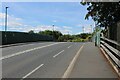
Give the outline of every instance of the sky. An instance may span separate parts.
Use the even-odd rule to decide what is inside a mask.
[[[5,29],[4,25],[5,23],[5,7],[8,6],[8,25],[7,31],[27,32],[31,30],[34,30],[36,32],[47,30],[53,30],[53,26],[51,25],[54,25],[54,30],[56,30],[62,32],[64,34],[76,34],[83,33],[83,28],[85,33],[89,33],[93,30],[91,30],[91,24],[93,29],[94,25],[94,23],[92,19],[90,18],[89,20],[85,20],[85,16],[87,12],[87,6],[84,6],[82,5],[78,2],[2,2],[2,10],[0,12],[0,31],[4,31]],[[84,25],[84,29],[83,27]]]

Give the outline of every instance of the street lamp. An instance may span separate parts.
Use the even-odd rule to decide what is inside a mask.
[[[53,41],[54,39],[54,24],[52,25],[53,27]]]
[[[7,33],[6,35],[7,27],[7,9],[10,7],[5,7],[6,11],[5,18],[5,44],[7,44]]]
[[[6,9],[5,21],[5,31],[7,31],[7,9],[10,7],[5,7]]]
[[[53,32],[54,30],[54,24],[52,25],[53,27]]]

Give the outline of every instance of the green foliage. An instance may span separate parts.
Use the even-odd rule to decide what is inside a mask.
[[[85,19],[89,19],[90,15],[94,21],[96,21],[98,26],[103,27],[111,26],[112,25],[120,20],[120,2],[81,2],[82,5],[88,5],[88,9],[87,7],[88,12],[85,17]]]
[[[56,41],[58,41],[58,38],[63,35],[62,34],[62,33],[58,31],[53,31],[53,35]]]
[[[59,36],[58,40],[59,42],[63,42],[64,40],[64,36]]]
[[[53,31],[47,30],[43,31],[39,31],[39,34],[49,35],[53,35]]]
[[[58,38],[58,41],[62,41],[73,42],[81,42],[86,41],[91,38],[88,38],[92,35],[87,33],[81,33],[83,34],[73,35],[64,35]]]
[[[63,35],[62,37],[61,35],[58,39],[58,41],[68,41],[70,37],[70,35]]]
[[[79,38],[75,39],[73,39],[72,42],[84,42],[86,40]]]
[[[82,42],[86,40],[87,38],[88,40],[88,37],[92,34],[85,33],[74,35],[70,35],[66,34],[68,35],[64,35],[59,31],[54,31],[46,30],[44,31],[40,31],[37,33],[35,34],[40,34],[44,35],[53,36],[55,42],[56,41],[64,42],[62,41],[67,42]],[[34,33],[34,31],[32,30],[30,31],[28,32],[30,33]]]
[[[85,39],[92,34],[86,33],[82,33],[77,35],[75,36],[77,37],[81,37],[79,38]]]
[[[31,29],[28,33],[29,33],[31,34],[35,32],[32,30]]]
[[[48,35],[53,36],[53,37],[56,42],[61,35],[62,37],[62,33],[58,31],[54,31],[46,30],[44,31],[40,31],[39,34]]]

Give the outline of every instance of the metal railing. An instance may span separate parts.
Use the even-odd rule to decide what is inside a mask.
[[[101,36],[100,46],[104,49],[107,54],[111,59],[112,61],[119,70],[120,68],[120,50],[119,52],[120,48],[119,50],[120,46],[120,44],[115,41],[102,37]]]

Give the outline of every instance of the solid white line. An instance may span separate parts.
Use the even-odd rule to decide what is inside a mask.
[[[73,45],[71,45],[67,48],[69,48]]]
[[[83,48],[84,44],[83,44],[81,48],[80,46],[80,48],[70,63],[67,69],[62,77],[64,80],[64,78],[68,78],[70,75],[75,64],[75,61],[76,63],[78,56],[79,58],[80,53]]]
[[[43,48],[57,44],[61,44],[59,43],[55,43],[51,44],[43,46],[30,49],[24,51],[18,52],[14,54],[8,55],[1,58],[0,59],[1,60],[15,56],[29,52],[35,50]],[[65,42],[60,42],[63,43]]]
[[[65,51],[63,50],[61,51],[57,54],[53,56],[55,58],[56,57],[63,52]]]
[[[42,64],[40,65],[36,68],[23,77],[22,78],[22,79],[26,78],[32,74],[33,73],[44,65],[45,64]]]

